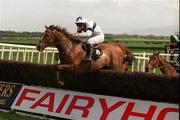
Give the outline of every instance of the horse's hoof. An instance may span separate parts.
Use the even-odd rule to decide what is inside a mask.
[[[56,65],[57,70],[63,70],[63,67],[60,65]]]
[[[58,84],[61,84],[59,85],[64,86],[64,81],[60,80],[59,79]]]

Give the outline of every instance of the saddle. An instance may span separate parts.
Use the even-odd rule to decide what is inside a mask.
[[[92,58],[94,61],[100,58],[103,53],[104,52],[100,49],[102,48],[99,48],[98,44],[94,44],[92,48],[93,49],[92,52],[93,50],[92,57]],[[85,51],[87,51],[87,48],[85,44],[82,44],[82,49]]]

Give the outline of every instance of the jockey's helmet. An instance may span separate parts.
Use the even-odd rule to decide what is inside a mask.
[[[86,19],[82,17],[78,17],[76,20],[75,24],[87,23],[86,22],[88,21]]]
[[[171,35],[170,37],[170,41],[173,42],[174,42],[178,43],[179,41],[178,37],[175,35]]]

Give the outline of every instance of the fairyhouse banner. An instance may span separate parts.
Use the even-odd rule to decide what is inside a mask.
[[[129,99],[120,97],[116,97],[86,93],[66,90],[60,89],[44,88],[25,86],[23,86],[12,106],[13,109],[23,111],[47,115],[60,118],[64,118],[76,120],[179,120],[179,104],[173,104],[157,102],[148,101],[133,99]]]
[[[10,109],[11,106],[18,94],[22,86],[22,85],[10,83],[2,82],[0,80],[0,108],[5,109]]]

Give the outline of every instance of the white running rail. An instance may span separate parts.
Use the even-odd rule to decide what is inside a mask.
[[[57,63],[59,62],[55,60],[55,53],[57,53],[58,52],[56,48],[49,48],[49,47],[44,50],[43,52],[39,52],[37,51],[35,46],[23,45],[12,44],[0,43],[0,59],[7,60],[12,60],[26,62],[38,63],[47,64],[52,64]]]
[[[24,62],[28,62],[44,64],[56,64],[60,62],[60,61],[56,59],[56,53],[58,53],[57,49],[55,48],[51,48],[49,47],[45,49],[42,53],[37,51],[35,46],[23,45],[12,44],[0,43],[0,59],[7,60],[11,60]],[[145,65],[149,59],[149,56],[153,54],[154,53],[147,53],[143,52],[141,53],[132,53],[134,54],[136,59],[134,63],[132,65],[130,69],[130,71],[139,71],[144,72],[145,70]],[[168,61],[169,61],[169,56],[170,58],[171,54],[159,54],[163,57]],[[176,59],[177,55],[178,57],[178,54],[174,54],[175,58]],[[157,70],[153,70],[154,74],[156,71]]]

